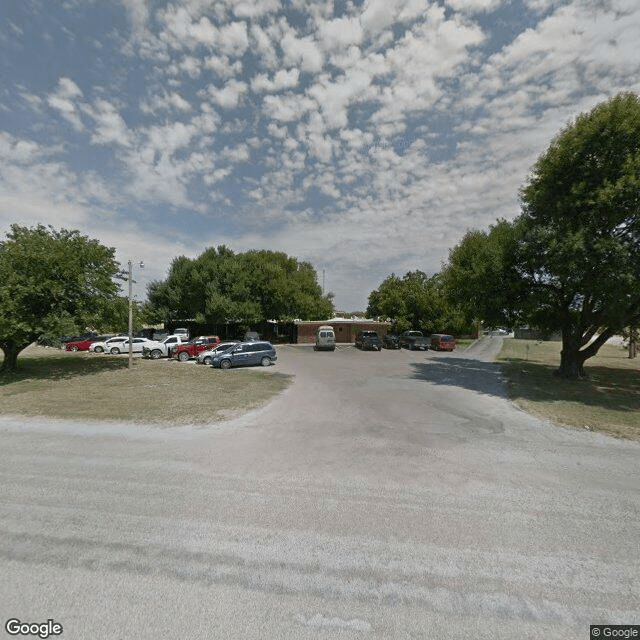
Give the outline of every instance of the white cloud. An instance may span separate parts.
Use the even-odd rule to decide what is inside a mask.
[[[191,104],[187,101],[178,93],[174,91],[169,93],[165,92],[161,95],[155,95],[146,100],[141,101],[140,109],[143,113],[150,114],[154,114],[159,111],[177,111],[186,112],[192,109]]]
[[[275,96],[269,95],[264,97],[263,102],[264,111],[266,116],[279,122],[291,122],[299,120],[307,113],[317,108],[317,103],[311,99],[291,93]]]
[[[503,0],[446,0],[446,4],[454,10],[463,13],[468,14],[488,12],[494,11],[502,4]]]
[[[363,38],[363,29],[360,20],[356,17],[343,17],[327,21],[321,21],[318,26],[318,32],[320,43],[325,52],[335,52],[336,49],[345,49],[352,45],[361,45]]]
[[[360,19],[363,27],[366,31],[373,33],[379,33],[383,32],[392,26],[396,21],[401,22],[405,22],[413,20],[422,14],[428,6],[423,0],[366,0]]]
[[[83,125],[75,101],[84,96],[79,87],[70,79],[62,76],[59,80],[56,92],[48,95],[47,102],[50,107],[56,110],[78,131],[82,131]]]
[[[268,14],[268,13],[277,11],[281,6],[280,0],[235,0],[232,4],[232,10],[234,15],[239,18],[247,18],[255,20]]]
[[[228,56],[207,56],[203,62],[203,68],[213,71],[220,79],[228,79],[241,74],[242,70],[242,63],[239,59],[232,63]]]
[[[246,23],[243,20],[238,22],[234,22],[221,28],[219,34],[219,45],[223,54],[237,57],[242,56],[249,46],[249,42]]]
[[[265,74],[259,74],[252,79],[251,84],[252,91],[257,92],[275,92],[296,87],[299,81],[299,70],[294,68],[287,70],[280,70],[275,73],[272,80]]]
[[[149,15],[147,0],[121,0],[126,10],[132,26],[133,37],[137,39],[141,38],[145,30]]]
[[[103,99],[96,100],[95,108],[86,110],[93,118],[95,122],[95,127],[92,131],[91,142],[94,144],[117,144],[125,147],[131,145],[131,135],[124,120],[118,112],[115,106]]]
[[[314,73],[321,71],[323,64],[323,55],[315,42],[310,37],[298,38],[291,33],[287,33],[282,40],[281,45],[284,55],[283,61],[286,66],[299,66],[302,71]]]
[[[244,82],[233,79],[220,89],[212,85],[209,88],[208,92],[213,101],[218,105],[224,109],[231,109],[237,107],[248,89],[248,85]]]
[[[250,25],[251,46],[259,56],[259,62],[262,67],[271,68],[275,68],[278,64],[278,58],[274,41],[269,34],[256,23]]]
[[[0,132],[0,160],[5,163],[28,164],[42,157],[46,153],[39,144],[31,140],[22,139],[5,132]]]
[[[357,101],[374,97],[377,93],[369,91],[372,79],[369,74],[358,70],[349,70],[346,74],[340,77],[334,83],[327,74],[319,76],[317,82],[307,90],[307,94],[316,100],[323,114],[328,127],[333,129],[348,127],[348,107]]]

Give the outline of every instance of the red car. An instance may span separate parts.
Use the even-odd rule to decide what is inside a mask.
[[[89,338],[79,341],[74,341],[66,343],[66,350],[71,351],[88,351],[91,344],[97,340],[96,338]]]
[[[220,338],[217,336],[199,336],[188,343],[179,345],[173,348],[171,353],[172,357],[177,358],[181,361],[186,361],[197,356],[200,352],[211,349],[221,342]]]

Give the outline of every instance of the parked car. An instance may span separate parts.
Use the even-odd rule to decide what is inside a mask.
[[[450,335],[444,334],[432,334],[431,337],[431,342],[430,346],[432,350],[441,351],[453,351],[456,345],[454,337]]]
[[[334,351],[336,342],[335,339],[335,334],[332,326],[326,325],[321,325],[316,331],[316,341],[314,346],[314,350],[327,350]]]
[[[373,350],[381,351],[382,347],[382,341],[377,332],[369,330],[363,330],[357,332],[355,340],[355,347],[364,350],[370,349]]]
[[[166,357],[170,355],[170,349],[184,343],[180,335],[172,334],[160,342],[158,341],[149,341],[149,343],[144,345],[142,351],[143,357],[149,357],[153,359],[157,359],[162,357]]]
[[[149,345],[152,341],[143,337],[133,337],[131,343],[132,349],[132,353],[142,353],[144,347]],[[129,341],[127,337],[124,342],[111,346],[108,352],[115,355],[120,353],[129,354]]]
[[[85,339],[67,342],[65,346],[66,350],[71,351],[89,351],[91,344],[95,342],[107,340],[110,336],[95,336],[97,337],[85,338]]]
[[[429,339],[423,336],[422,332],[415,330],[410,330],[400,334],[399,341],[400,347],[405,347],[411,350],[428,350],[430,345]]]
[[[200,352],[197,357],[196,360],[198,364],[205,364],[210,365],[214,356],[222,353],[226,351],[235,345],[239,344],[239,341],[230,341],[226,342],[222,342],[217,345],[212,349]]]
[[[89,348],[89,352],[102,353],[109,352],[111,348],[121,345],[124,341],[128,340],[128,335],[121,335],[110,338],[104,341],[100,341],[92,343]]]
[[[189,341],[190,335],[189,330],[186,328],[175,328],[172,335],[176,335],[180,336],[183,342],[185,342]]]
[[[398,336],[393,334],[386,334],[383,338],[383,347],[389,349],[400,349],[400,344]]]
[[[198,336],[198,337],[185,344],[180,344],[170,349],[170,356],[178,359],[183,362],[195,357],[202,351],[210,350],[213,347],[221,342],[219,336]]]
[[[260,337],[258,333],[254,331],[248,331],[244,333],[243,341],[259,341]]]
[[[222,353],[214,356],[211,363],[213,367],[218,367],[224,369],[228,369],[232,367],[256,365],[268,366],[277,360],[276,350],[270,342],[260,341],[249,341],[239,343],[233,347]]]

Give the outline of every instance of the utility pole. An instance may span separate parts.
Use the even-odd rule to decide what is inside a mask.
[[[128,366],[131,370],[133,362],[133,350],[132,346],[133,332],[133,298],[132,293],[133,277],[132,279],[133,269],[132,262],[130,259],[128,262],[128,334],[128,344],[129,348],[128,353]],[[139,265],[140,269],[144,268],[144,262],[140,260]]]

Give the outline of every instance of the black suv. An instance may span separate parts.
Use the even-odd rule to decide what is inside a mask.
[[[381,351],[382,347],[382,340],[375,331],[364,330],[357,332],[355,340],[355,347],[364,350],[370,349],[373,350]]]
[[[401,349],[400,344],[398,336],[393,334],[386,334],[383,338],[383,347],[389,349]]]

